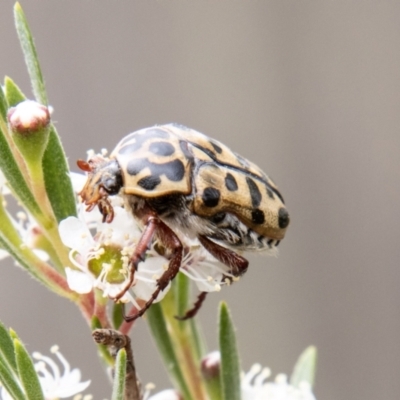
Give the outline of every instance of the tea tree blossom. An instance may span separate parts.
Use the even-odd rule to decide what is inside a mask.
[[[271,377],[271,372],[269,368],[262,368],[260,364],[254,364],[248,372],[242,374],[241,383],[242,400],[315,400],[310,384],[304,381],[297,387],[292,386],[288,382],[287,376],[284,374],[277,375],[274,381],[266,381]]]
[[[45,356],[37,352],[33,353],[33,358],[38,360],[34,365],[38,375],[39,380],[45,399],[50,400],[64,399],[79,395],[82,400],[92,400],[92,395],[86,395],[82,397],[81,393],[88,388],[91,382],[90,380],[81,382],[81,372],[78,368],[71,369],[70,365],[68,362],[59,350],[58,346],[53,346],[51,349],[51,353],[57,357],[59,363],[55,362],[51,357]],[[0,400],[12,400],[12,398],[3,386],[0,389]],[[58,364],[61,364],[61,370]]]

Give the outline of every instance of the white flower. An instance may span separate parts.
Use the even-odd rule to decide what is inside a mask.
[[[38,257],[43,261],[47,262],[49,259],[49,255],[44,251],[40,249],[35,248],[37,243],[37,239],[41,234],[41,230],[38,225],[34,218],[29,214],[23,211],[18,211],[16,214],[16,218],[10,215],[9,216],[12,224],[19,234],[23,243],[28,247],[31,248],[36,255]],[[0,171],[0,194],[8,194],[11,192],[4,191],[4,187],[2,185],[2,180],[4,177]],[[9,256],[9,254],[6,250],[0,249],[0,260],[1,260]],[[6,207],[6,201],[0,197],[0,201],[4,201]]]
[[[56,362],[51,358],[37,353],[33,353],[33,357],[39,361],[34,364],[44,396],[45,400],[53,400],[67,398],[78,395],[85,390],[90,385],[90,381],[81,382],[81,374],[79,369],[75,368],[71,370],[69,363],[59,351],[58,346],[53,346],[50,351],[56,355],[63,368],[62,372]],[[0,394],[0,400],[12,400],[12,398],[3,386],[1,387]],[[84,397],[78,396],[83,400],[92,400],[92,395],[86,395]]]
[[[71,289],[80,293],[88,293],[94,288],[102,289],[104,297],[114,297],[122,291],[129,277],[129,261],[140,237],[141,232],[133,216],[120,206],[113,206],[115,215],[113,220],[110,224],[102,223],[102,215],[96,209],[90,213],[80,210],[79,218],[69,217],[61,222],[59,226],[60,237],[65,245],[70,248],[70,260],[77,269],[66,268],[67,281]],[[135,273],[133,287],[120,299],[125,302],[131,301],[137,308],[141,308],[135,299],[148,300],[156,289],[157,280],[167,268],[168,260],[161,256],[151,248],[146,255],[146,260],[140,263],[138,269]],[[158,295],[157,301],[160,301],[166,293],[168,288]]]
[[[229,268],[217,260],[206,250],[197,241],[191,241],[189,249],[182,262],[182,265],[180,271],[189,277],[197,286],[200,291],[211,292],[221,290],[221,285],[229,284],[231,279],[233,281],[239,280],[230,273],[229,272]],[[223,282],[224,276],[226,278]]]
[[[271,371],[267,368],[262,368],[260,364],[254,364],[246,374],[242,374],[241,383],[241,390],[242,400],[315,400],[310,384],[307,382],[302,382],[299,387],[292,386],[288,383],[287,376],[283,374],[276,375],[275,381],[267,381],[271,374]]]

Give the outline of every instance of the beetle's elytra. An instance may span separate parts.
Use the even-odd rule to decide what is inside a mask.
[[[87,162],[80,160],[77,165],[88,173],[88,179],[80,194],[89,211],[98,205],[105,222],[112,222],[113,210],[107,196],[118,194],[124,198],[126,206],[144,226],[142,235],[130,261],[130,277],[124,289],[114,300],[119,300],[133,284],[135,271],[155,236],[171,253],[169,267],[158,281],[156,290],[138,314],[124,317],[128,322],[142,315],[178,272],[182,259],[182,244],[176,232],[198,240],[217,260],[228,266],[233,276],[241,276],[247,269],[249,262],[235,251],[242,250],[261,250],[276,247],[284,237],[289,221],[289,215],[279,190],[269,177],[257,166],[230,150],[227,146],[196,131],[177,124],[170,124],[147,128],[131,133],[120,141],[108,160],[97,155]],[[194,316],[206,294],[202,294],[194,309],[190,310],[184,318]]]

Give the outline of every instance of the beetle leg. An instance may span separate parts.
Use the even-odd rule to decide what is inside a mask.
[[[242,275],[247,271],[248,265],[248,260],[231,250],[221,246],[218,244],[212,241],[205,236],[200,235],[198,238],[200,242],[209,253],[222,263],[226,265],[230,268],[230,272],[233,276],[238,277]]]
[[[248,267],[248,260],[231,250],[221,246],[210,240],[204,236],[199,236],[198,238],[200,242],[208,252],[214,256],[218,260],[230,268],[230,273],[236,277],[243,275],[246,271]],[[205,299],[208,292],[201,292],[198,297],[192,308],[187,311],[184,316],[176,316],[175,318],[182,321],[194,317],[197,313],[201,307]],[[232,277],[225,277],[229,279],[232,281]]]
[[[145,255],[147,251],[151,244],[155,231],[157,227],[157,221],[159,221],[155,216],[151,215],[147,219],[144,229],[129,263],[129,274],[128,281],[120,293],[116,295],[112,300],[116,301],[120,300],[124,295],[131,287],[133,285],[135,272],[138,268],[139,263],[144,260]]]
[[[203,291],[199,294],[197,299],[192,308],[187,311],[186,312],[184,316],[175,316],[175,318],[181,321],[183,321],[194,317],[197,313],[201,307],[208,293]]]
[[[151,221],[153,221],[154,226],[152,234],[155,233],[162,245],[171,250],[172,253],[167,270],[162,275],[157,282],[157,287],[149,299],[145,304],[137,313],[130,315],[124,315],[125,322],[130,322],[143,315],[156,299],[161,291],[163,291],[168,285],[170,281],[174,279],[178,272],[182,261],[182,243],[178,237],[166,224],[156,217],[150,217]],[[127,285],[124,294],[129,289],[133,282],[133,272],[129,286]],[[145,243],[150,243],[152,235],[149,241]],[[142,238],[138,245],[142,242]],[[145,249],[142,254],[144,255]],[[132,263],[131,269],[134,264]],[[135,253],[138,253],[136,249]]]

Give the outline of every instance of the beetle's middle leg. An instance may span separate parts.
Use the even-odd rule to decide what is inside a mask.
[[[222,263],[228,266],[230,269],[229,271],[233,276],[238,277],[242,276],[247,270],[249,261],[243,257],[232,250],[226,248],[212,241],[205,236],[200,235],[198,238],[200,242],[209,253]]]

